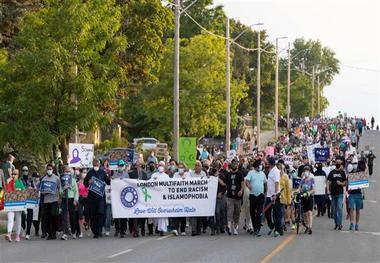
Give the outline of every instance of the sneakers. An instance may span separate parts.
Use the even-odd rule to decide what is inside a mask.
[[[355,224],[355,231],[359,231],[359,225],[357,224]]]
[[[108,231],[107,231],[105,232],[105,236],[108,236],[106,237],[110,236],[110,232]]]
[[[173,230],[172,233],[176,236],[178,236],[178,231],[177,230]]]
[[[231,230],[228,226],[227,229],[226,228],[228,235],[229,235],[233,234],[231,232]]]
[[[68,238],[66,234],[64,234],[61,236],[61,240],[68,240]]]
[[[273,233],[273,229],[270,229],[267,234],[269,236]]]
[[[25,237],[25,240],[29,240],[30,239],[30,235],[27,234]]]
[[[342,225],[339,225],[338,228],[339,231],[343,230],[342,229]]]
[[[291,226],[291,230],[295,230],[296,228],[296,224],[292,224]]]
[[[186,232],[182,232],[181,235],[182,236],[186,236]]]
[[[274,232],[274,237],[276,237],[280,236],[280,233],[277,231]]]
[[[237,226],[235,229],[234,227],[233,233],[234,235],[238,235]]]
[[[79,234],[78,238],[80,239],[83,238],[83,234],[81,234],[83,233]]]
[[[16,235],[15,242],[20,242],[20,235]]]
[[[76,234],[72,234],[72,239],[76,239],[77,238]]]
[[[11,233],[10,233],[6,235],[5,238],[7,241],[12,242]]]
[[[349,227],[349,230],[352,231],[354,230],[354,224],[352,222]]]

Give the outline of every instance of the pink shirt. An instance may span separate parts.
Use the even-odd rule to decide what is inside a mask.
[[[83,181],[80,181],[78,187],[79,192],[79,196],[83,197],[87,197],[88,195],[88,187],[87,189],[83,183]]]

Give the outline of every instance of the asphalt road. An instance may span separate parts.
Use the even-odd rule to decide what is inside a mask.
[[[18,243],[8,243],[1,237],[0,242],[0,262],[139,262],[380,262],[380,201],[379,184],[380,150],[380,132],[371,131],[366,133],[362,139],[361,146],[369,145],[374,148],[374,154],[379,157],[375,161],[374,175],[370,179],[370,188],[365,191],[365,200],[359,232],[348,232],[349,221],[344,221],[344,230],[339,232],[333,230],[334,222],[326,217],[314,219],[313,235],[296,235],[289,231],[282,237],[276,238],[264,236],[257,238],[250,236],[241,229],[239,236],[218,235],[213,237],[208,234],[196,237],[185,236],[175,237],[174,236],[133,238],[129,237],[122,239],[113,237],[98,239],[87,237],[81,240],[55,241],[48,241],[36,238]],[[266,232],[266,226],[262,232]]]

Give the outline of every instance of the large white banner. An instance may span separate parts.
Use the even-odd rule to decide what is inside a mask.
[[[113,218],[150,218],[181,217],[214,216],[217,192],[218,178],[214,177],[194,179],[175,179],[171,178],[163,180],[152,180],[145,181],[133,179],[115,179],[111,181],[111,197]]]
[[[324,176],[314,176],[315,186],[315,195],[325,195],[326,193],[326,177]]]

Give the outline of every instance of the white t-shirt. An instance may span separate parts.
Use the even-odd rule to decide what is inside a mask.
[[[273,168],[272,168],[268,175],[267,187],[268,187],[267,193],[267,197],[272,197],[275,193],[276,195],[275,188],[275,184],[276,182],[280,183],[280,170],[275,167]]]
[[[155,180],[163,180],[170,179],[169,175],[163,172],[162,173],[158,172],[156,172],[152,174],[151,179],[152,181],[152,179]]]
[[[190,177],[193,178],[202,178],[206,176],[206,174],[203,170],[199,173],[195,173],[194,169],[192,172],[191,170]]]
[[[186,172],[182,175],[179,174],[179,172],[176,172],[173,176],[173,178],[179,178],[186,179],[190,178],[190,176],[188,172]]]

